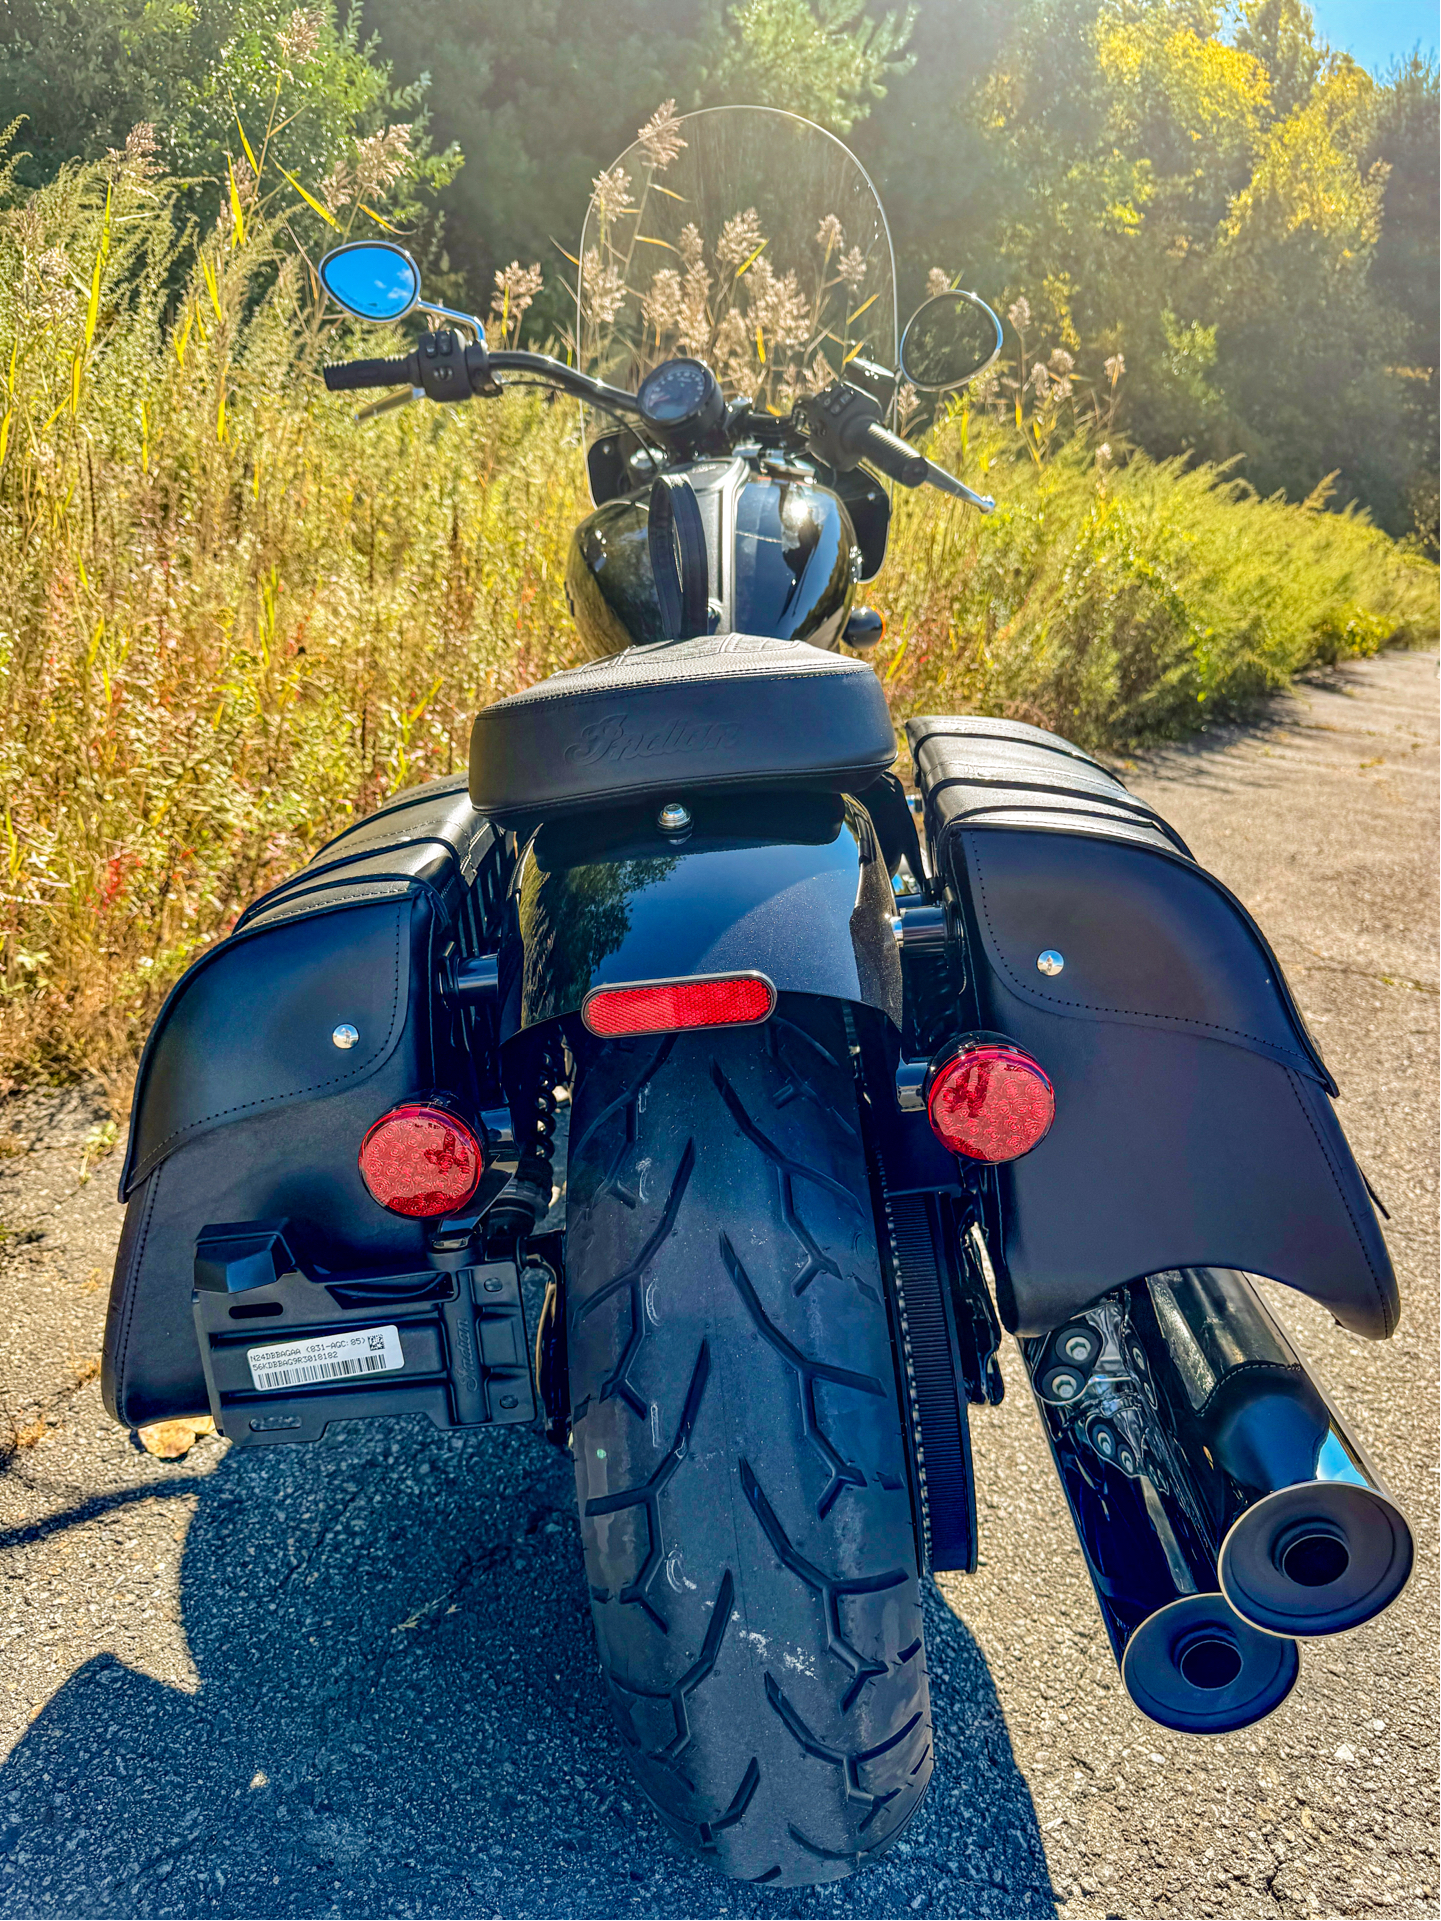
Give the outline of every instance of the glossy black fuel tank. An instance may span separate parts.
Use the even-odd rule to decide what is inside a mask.
[[[833,648],[846,622],[859,560],[854,527],[840,499],[804,474],[758,473],[742,460],[698,462],[682,470],[695,488],[706,533],[710,599],[717,605],[719,630],[806,641],[821,648]],[[663,639],[647,544],[648,494],[638,494],[605,502],[575,529],[565,577],[568,601],[588,653],[597,658]]]

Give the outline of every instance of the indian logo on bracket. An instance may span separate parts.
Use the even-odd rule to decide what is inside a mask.
[[[734,750],[740,731],[738,723],[682,721],[649,730],[628,728],[626,715],[617,713],[582,727],[580,739],[565,750],[565,761],[578,766],[594,766],[609,762],[617,764],[636,759],[701,753],[721,753]]]

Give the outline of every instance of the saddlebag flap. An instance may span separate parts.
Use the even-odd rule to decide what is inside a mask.
[[[476,1110],[495,1103],[499,1094],[477,1084],[476,1056],[485,1061],[488,1037],[466,1031],[486,1015],[451,1012],[438,991],[441,957],[453,943],[464,956],[495,946],[486,929],[497,917],[505,883],[503,838],[471,806],[463,778],[409,790],[329,843],[306,868],[250,907],[227,938],[204,953],[175,986],[160,1012],[140,1062],[120,1196],[128,1204],[111,1292],[101,1385],[109,1411],[130,1426],[207,1410],[207,1393],[191,1303],[197,1235],[211,1221],[284,1220],[295,1257],[308,1267],[324,1249],[326,1266],[413,1273],[426,1267],[425,1225],[386,1212],[371,1198],[358,1175],[357,1152],[368,1126],[396,1102],[424,1089],[447,1089]]]
[[[1060,738],[1025,724],[976,717],[912,719],[907,728],[936,871],[950,879],[964,918],[974,1019],[1029,1050],[1053,1080],[1057,1113],[1049,1135],[1029,1154],[998,1169],[1000,1260],[995,1263],[1003,1318],[1020,1335],[1042,1334],[1110,1288],[1168,1269],[1210,1266],[1250,1271],[1282,1281],[1323,1302],[1346,1328],[1373,1338],[1389,1336],[1400,1314],[1395,1278],[1368,1192],[1333,1111],[1334,1087],[1266,941],[1239,901],[1196,862],[1174,831],[1097,763]]]

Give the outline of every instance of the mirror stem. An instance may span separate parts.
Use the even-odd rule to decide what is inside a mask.
[[[415,310],[460,323],[473,329],[478,345],[486,346],[486,339],[483,323],[476,316],[423,300],[416,300]]]

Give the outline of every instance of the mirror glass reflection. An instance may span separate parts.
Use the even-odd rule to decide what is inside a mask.
[[[322,262],[318,273],[326,290],[339,305],[360,318],[377,321],[401,319],[414,306],[419,294],[419,272],[413,260],[403,249],[383,243],[354,243],[334,250]]]
[[[982,371],[996,356],[1002,343],[1001,324],[991,309],[975,295],[961,290],[942,293],[923,303],[907,325],[901,344],[900,357],[904,376],[918,391],[938,393],[962,385]]]

